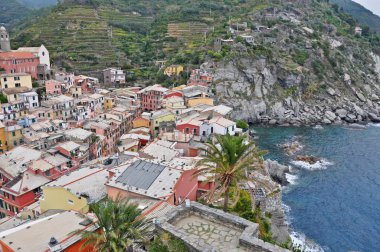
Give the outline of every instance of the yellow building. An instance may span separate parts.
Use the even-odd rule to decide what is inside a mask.
[[[43,199],[40,200],[40,207],[42,213],[48,210],[56,209],[63,210],[72,210],[84,213],[88,213],[89,207],[86,197],[79,197],[66,189],[62,187],[55,187],[45,186],[43,189]]]
[[[107,109],[112,109],[114,107],[115,103],[115,99],[112,97],[105,97],[104,106],[104,107],[107,111]]]
[[[165,122],[175,122],[176,120],[176,115],[171,112],[165,109],[161,110],[160,110],[153,112],[151,119],[151,132],[153,133],[157,133],[159,130],[160,123]]]
[[[69,92],[71,93],[72,97],[77,98],[82,96],[82,88],[79,86],[73,86],[69,88]]]
[[[12,125],[14,126],[10,126],[6,127],[6,144],[8,148],[8,150],[10,150],[22,144],[23,142],[22,127],[18,125]]]
[[[31,89],[32,89],[32,79],[30,74],[22,73],[12,73],[7,74],[4,74],[0,75],[0,88],[3,89],[11,88],[24,87]]]
[[[40,207],[42,213],[48,210],[73,210],[84,213],[87,213],[89,209],[89,204],[97,202],[104,198],[106,195],[106,188],[98,185],[104,185],[107,181],[108,172],[106,169],[85,167],[75,171],[66,176],[63,176],[54,181],[53,181],[42,187],[43,195],[40,200]]]
[[[8,103],[13,102],[20,100],[19,101],[23,100],[22,99],[22,95],[26,93],[31,91],[31,89],[26,87],[19,87],[17,88],[8,88],[4,90],[3,89],[3,94],[6,95]],[[35,93],[36,97],[35,99],[39,97]],[[23,102],[25,102],[24,100]]]
[[[140,117],[135,118],[132,122],[133,127],[134,129],[143,127],[144,128],[150,128],[151,124],[149,119],[145,118],[140,116]]]
[[[177,76],[181,74],[184,70],[183,66],[181,65],[172,65],[168,67],[164,70],[164,74],[168,76]]]
[[[3,123],[1,121],[0,123],[0,153],[3,153],[7,151],[7,138],[6,129]]]
[[[214,100],[211,98],[205,97],[201,97],[203,98],[193,98],[188,100],[187,102],[187,106],[192,107],[203,104],[208,105],[209,105],[213,106],[214,104]]]

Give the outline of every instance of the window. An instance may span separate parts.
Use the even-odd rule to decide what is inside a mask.
[[[21,87],[21,84],[19,83],[15,83],[15,87]]]
[[[8,86],[9,85],[5,84],[5,88],[8,88]]]
[[[193,130],[194,135],[198,134],[197,133],[197,129],[195,127]]]
[[[185,132],[187,133],[185,134],[189,134],[190,130],[189,128],[186,128]]]
[[[14,78],[15,82],[16,80],[20,80],[20,77],[19,76],[15,76]]]
[[[68,203],[73,205],[74,204],[73,200],[70,200],[69,198]]]
[[[13,130],[12,135],[13,136],[17,135],[16,134]]]
[[[5,83],[7,80],[7,78],[5,77],[3,79]]]
[[[14,146],[17,146],[17,141],[14,141]]]
[[[16,196],[12,195],[12,201],[15,201],[15,197]]]
[[[51,174],[50,175],[50,170],[47,170],[45,173],[46,176],[50,176]]]

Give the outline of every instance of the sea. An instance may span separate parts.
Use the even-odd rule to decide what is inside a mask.
[[[380,125],[373,124],[361,129],[341,126],[293,127],[253,127],[258,137],[256,143],[263,149],[269,151],[266,157],[290,166],[291,172],[286,176],[291,183],[283,188],[283,205],[291,231],[292,240],[302,251],[311,252],[345,252],[349,251],[374,252],[380,251]],[[302,162],[296,161],[296,155],[310,155],[320,158],[320,161],[313,165]],[[300,147],[297,153],[290,155],[285,151],[281,145],[290,142],[297,142]]]

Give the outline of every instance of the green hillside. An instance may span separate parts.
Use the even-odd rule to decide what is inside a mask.
[[[29,12],[28,8],[26,8],[20,4],[20,3],[15,0],[0,0],[0,23],[8,26],[9,25],[14,22],[26,16]]]
[[[371,29],[379,34],[380,34],[380,17],[372,13],[372,12],[361,5],[351,0],[330,0],[331,3],[334,3],[339,5],[343,10],[344,11],[348,13],[358,20],[363,24],[367,25]]]
[[[16,0],[21,4],[30,8],[37,9],[46,7],[57,4],[58,1],[56,0]]]
[[[198,66],[207,59],[219,60],[223,58],[232,57],[227,47],[220,52],[212,51],[215,38],[229,38],[228,27],[229,22],[246,22],[248,27],[254,30],[256,26],[262,24],[272,28],[276,23],[285,24],[282,18],[269,20],[267,12],[284,9],[288,11],[308,14],[300,17],[304,23],[318,32],[315,36],[321,44],[324,26],[331,26],[343,40],[347,38],[355,44],[359,38],[354,37],[354,29],[357,24],[356,20],[338,9],[334,11],[324,0],[304,0],[299,3],[292,1],[270,0],[158,0],[154,1],[148,0],[63,0],[46,16],[25,24],[12,32],[13,46],[36,46],[42,43],[50,50],[53,64],[67,68],[78,73],[93,73],[111,66],[118,66],[128,71],[128,81],[143,80],[150,83],[157,82],[163,83],[173,81],[166,78],[154,63],[165,60],[169,64],[183,64],[190,68]],[[377,46],[377,38],[367,33],[360,43],[372,46]],[[273,50],[266,45],[261,45],[261,48],[254,48],[260,53],[268,54],[268,50]],[[275,56],[286,62],[290,61],[281,54]],[[180,78],[174,81],[183,83],[186,78]],[[272,38],[259,38],[261,42]],[[288,27],[293,26],[290,22]]]
[[[239,0],[225,1],[200,1],[190,0],[184,1],[166,0],[152,1],[148,0],[136,1],[111,0],[107,1],[96,0],[90,1],[78,1],[66,0],[63,4],[59,4],[48,16],[40,19],[27,28],[12,34],[14,46],[45,44],[51,52],[53,61],[57,64],[78,72],[88,72],[102,69],[109,66],[118,66],[133,70],[136,79],[140,76],[149,77],[156,60],[172,60],[179,63],[188,63],[189,60],[199,65],[201,54],[198,50],[202,48],[210,35],[208,31],[221,31],[228,18],[225,14],[229,11],[235,14],[246,6],[254,6],[266,1],[252,1],[248,4],[242,4],[238,7]]]

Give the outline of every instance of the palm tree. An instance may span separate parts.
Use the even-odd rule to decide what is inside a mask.
[[[206,154],[203,160],[200,161],[200,167],[195,174],[196,176],[201,175],[206,177],[208,182],[215,181],[216,189],[220,194],[224,193],[224,204],[223,208],[226,212],[228,208],[229,193],[231,185],[247,179],[246,174],[247,171],[257,168],[262,168],[263,164],[263,160],[262,156],[267,152],[261,150],[255,146],[254,142],[250,141],[246,142],[244,136],[216,135],[216,142],[210,142],[206,144],[207,148],[202,148],[202,151]],[[210,198],[214,197],[214,191],[210,191]]]
[[[124,200],[119,197],[115,200],[108,198],[103,201],[94,204],[91,208],[93,213],[97,215],[98,221],[97,223],[100,228],[100,232],[85,231],[82,235],[85,241],[82,247],[93,246],[95,251],[106,252],[124,252],[131,248],[133,243],[143,243],[144,239],[143,236],[145,232],[146,222],[142,216],[141,218],[141,211],[139,210],[137,205],[130,204],[128,200]]]

